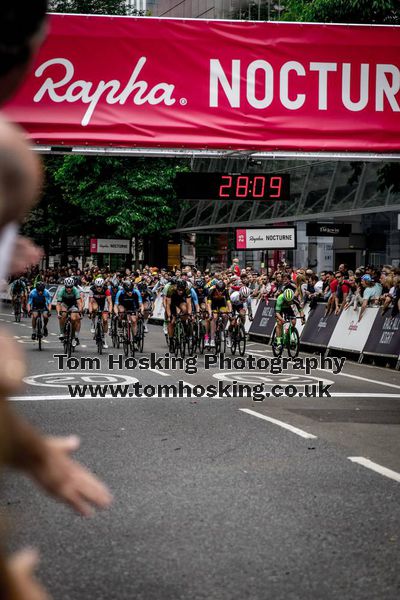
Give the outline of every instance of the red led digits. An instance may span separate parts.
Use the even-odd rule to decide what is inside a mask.
[[[249,177],[247,176],[240,176],[237,178],[236,189],[236,197],[241,198],[246,198],[249,194]]]
[[[253,194],[252,194],[254,198],[262,198],[264,197],[265,187],[265,176],[255,176],[253,182]]]
[[[277,192],[274,194],[270,194],[269,197],[272,198],[278,198],[281,196],[282,182],[282,177],[277,176],[275,177],[271,177],[270,182],[270,187],[271,191],[274,190]]]
[[[219,197],[224,197],[228,198],[230,197],[230,193],[223,193],[223,190],[229,190],[232,184],[232,176],[225,176],[225,175],[221,177],[221,180],[228,180],[228,182],[220,186],[219,191]]]

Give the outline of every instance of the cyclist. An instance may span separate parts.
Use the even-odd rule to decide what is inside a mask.
[[[153,296],[151,291],[149,288],[147,282],[142,281],[137,284],[137,288],[141,294],[143,302],[144,318],[144,332],[148,334],[148,319],[152,312],[153,304],[152,306],[153,300]]]
[[[187,320],[188,316],[192,314],[192,302],[191,293],[187,284],[184,280],[178,279],[175,284],[171,282],[166,292],[166,315],[168,322],[168,333],[170,340],[174,334],[175,323],[177,313],[182,316],[184,321]]]
[[[210,322],[209,315],[207,309],[207,299],[209,291],[206,287],[206,283],[204,279],[198,277],[195,281],[194,289],[196,293],[198,298],[199,314],[203,322],[205,330],[204,342],[207,347],[209,344],[209,340]]]
[[[292,326],[295,327],[296,323],[295,314],[293,310],[293,304],[296,306],[302,319],[303,325],[305,321],[304,313],[299,301],[295,296],[295,294],[292,288],[288,287],[277,297],[275,307],[276,329],[276,342],[279,347],[282,343],[282,328],[284,323],[288,318],[292,318]]]
[[[211,321],[211,334],[210,347],[215,347],[215,336],[216,322],[218,317],[218,313],[224,313],[223,316],[224,324],[226,325],[228,318],[228,313],[233,311],[228,291],[225,282],[221,280],[217,280],[215,284],[210,287],[207,302],[208,310]]]
[[[246,309],[250,320],[254,319],[252,315],[251,300],[251,289],[246,286],[242,286],[239,291],[235,291],[230,294],[230,299],[232,307],[232,315],[228,329],[228,333],[230,334],[233,324],[237,314],[238,314],[244,326],[245,323]],[[231,346],[231,339],[229,335],[227,342],[227,347]]]
[[[115,300],[118,293],[121,289],[121,287],[118,280],[114,278],[109,286],[110,295],[111,299],[112,306],[113,308],[115,304]]]
[[[26,283],[21,277],[17,279],[11,283],[10,290],[12,298],[12,303],[13,311],[17,299],[21,300],[20,301],[22,310],[25,311],[26,309],[26,302],[28,293],[28,289]]]
[[[67,277],[64,282],[64,285],[57,294],[57,302],[56,309],[60,325],[60,334],[59,338],[62,343],[64,340],[64,328],[67,315],[67,311],[71,313],[71,318],[73,337],[73,342],[75,346],[79,345],[79,340],[77,334],[80,330],[81,323],[80,318],[80,314],[83,308],[83,304],[79,290],[74,286],[74,277]]]
[[[44,282],[38,282],[33,290],[30,292],[27,306],[28,314],[32,314],[32,340],[36,340],[36,323],[38,315],[38,310],[41,310],[43,315],[43,336],[47,338],[48,332],[47,326],[51,308],[52,296],[46,288]]]
[[[169,323],[167,315],[167,296],[168,290],[172,285],[176,285],[178,279],[175,275],[169,278],[169,279],[164,285],[163,289],[161,293],[163,303],[164,313],[163,333],[167,336],[168,334],[168,323]],[[153,292],[154,294],[154,290],[153,288]]]
[[[139,290],[135,289],[132,281],[128,280],[125,280],[122,285],[122,289],[117,293],[114,306],[114,312],[119,318],[119,326],[121,326],[121,318],[124,313],[128,313],[127,318],[131,321],[132,325],[133,336],[136,337],[137,333],[137,312],[139,311],[143,314],[143,302]]]
[[[92,320],[91,334],[95,334],[95,323],[96,313],[101,310],[102,314],[102,321],[104,334],[108,333],[108,317],[112,310],[111,293],[103,278],[97,277],[94,282],[94,284],[90,287],[89,296],[89,308],[88,306],[89,316]],[[109,348],[105,339],[103,336],[103,348]]]

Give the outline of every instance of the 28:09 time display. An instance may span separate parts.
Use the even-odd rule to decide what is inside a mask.
[[[284,180],[282,176],[255,175],[221,175],[221,179],[218,194],[218,198],[224,199],[237,198],[262,199],[268,198],[275,199],[282,199],[283,183]]]

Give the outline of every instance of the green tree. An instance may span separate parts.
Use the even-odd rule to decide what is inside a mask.
[[[140,14],[137,10],[129,6],[126,0],[49,0],[49,12],[66,13],[91,14],[125,15],[135,15]]]
[[[176,221],[180,207],[176,199],[173,184],[176,173],[182,171],[189,170],[189,160],[109,157],[90,157],[75,155],[66,155],[62,163],[54,173],[54,178],[68,204],[75,206],[76,217],[81,225],[91,226],[91,229],[107,229],[117,236],[130,237],[134,235],[166,234]]]
[[[285,9],[282,14],[283,20],[290,21],[353,23],[400,24],[400,5],[398,0],[285,0]]]

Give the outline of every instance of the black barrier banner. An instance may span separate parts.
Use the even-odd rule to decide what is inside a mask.
[[[328,316],[324,316],[326,307],[326,304],[319,303],[308,315],[307,320],[300,339],[301,343],[317,346],[321,346],[325,347],[327,346],[340,316],[332,314]]]
[[[259,303],[258,308],[255,315],[250,327],[249,333],[254,334],[260,335],[268,337],[272,335],[275,323],[275,300],[269,300],[268,305],[263,298]]]
[[[400,315],[392,317],[386,315],[384,316],[379,312],[374,321],[368,338],[362,353],[390,356],[398,358],[400,355]]]

